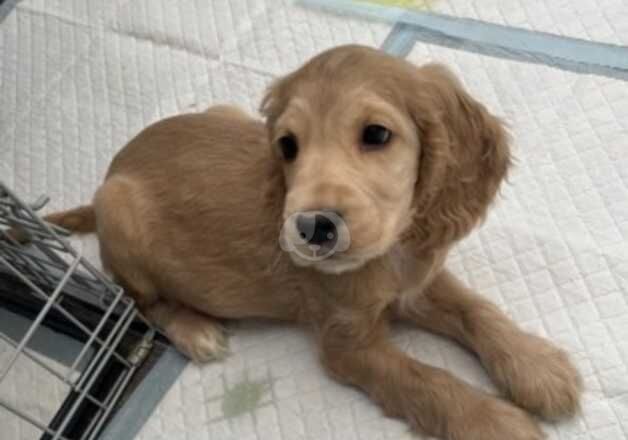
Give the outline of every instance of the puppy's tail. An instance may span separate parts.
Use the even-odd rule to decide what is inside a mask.
[[[71,232],[79,234],[84,234],[96,232],[96,216],[92,205],[85,205],[70,210],[51,214],[44,217],[44,220],[48,222],[66,229]]]

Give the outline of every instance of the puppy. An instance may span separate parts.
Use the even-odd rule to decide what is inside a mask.
[[[315,331],[323,365],[336,379],[364,390],[390,416],[405,419],[420,432],[450,440],[532,440],[544,437],[536,422],[522,408],[551,420],[577,412],[582,381],[564,352],[544,340],[520,330],[494,306],[462,285],[443,267],[449,249],[481,222],[511,164],[507,135],[500,121],[464,91],[453,75],[440,65],[416,66],[368,47],[344,46],[328,50],[270,86],[261,104],[265,124],[234,108],[223,106],[165,119],[145,129],[117,154],[91,205],[47,217],[49,221],[74,231],[98,233],[104,266],[183,353],[200,363],[225,355],[226,343],[219,319],[268,318],[305,324]],[[389,324],[399,319],[451,338],[475,353],[503,394],[515,404],[480,391],[442,370],[420,363],[397,348],[389,339]]]

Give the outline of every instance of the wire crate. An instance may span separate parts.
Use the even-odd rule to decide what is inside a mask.
[[[97,438],[119,403],[134,374],[150,351],[156,332],[141,316],[132,299],[124,295],[123,290],[98,271],[68,243],[66,231],[45,222],[35,213],[47,203],[45,196],[31,204],[25,204],[0,182],[0,424],[3,438],[21,440],[39,439],[46,440],[91,440]],[[27,237],[28,246],[18,241],[9,229],[19,230],[19,235]]]

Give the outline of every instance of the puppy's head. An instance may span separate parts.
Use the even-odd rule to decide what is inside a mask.
[[[340,272],[357,268],[369,260],[385,253],[400,239],[413,241],[418,251],[425,252],[447,246],[467,234],[483,216],[507,170],[510,160],[506,134],[499,120],[466,93],[450,72],[437,64],[418,67],[374,49],[356,46],[343,46],[322,53],[291,74],[279,80],[271,86],[262,103],[261,110],[267,119],[271,144],[282,169],[286,190],[281,241],[297,264],[313,266],[325,272]]]

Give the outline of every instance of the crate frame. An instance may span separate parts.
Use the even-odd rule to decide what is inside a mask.
[[[67,240],[68,231],[43,221],[36,213],[47,204],[49,198],[41,197],[32,204],[25,204],[0,181],[0,282],[10,285],[13,292],[20,291],[20,295],[0,296],[0,306],[27,317],[32,322],[19,340],[0,332],[0,340],[14,348],[9,361],[0,367],[0,386],[23,355],[69,388],[69,393],[51,421],[38,420],[23,410],[12,405],[0,394],[0,406],[44,433],[41,440],[93,440],[97,438],[114,412],[131,380],[151,351],[156,337],[156,331],[141,314],[131,298],[124,295],[124,291],[89,263]],[[65,374],[58,372],[41,359],[29,346],[34,334],[42,327],[51,328],[82,343],[82,347]],[[8,231],[18,231],[19,239]],[[28,246],[22,243],[27,238]]]

